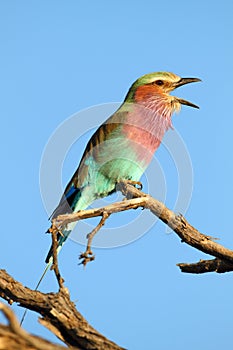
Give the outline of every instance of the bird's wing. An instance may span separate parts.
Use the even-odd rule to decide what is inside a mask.
[[[100,126],[92,136],[87,145],[84,152],[79,165],[73,176],[67,186],[62,197],[58,206],[51,215],[51,219],[61,214],[70,213],[79,198],[81,194],[82,189],[87,185],[90,164],[86,161],[89,159],[93,159],[96,161],[99,155],[98,152],[99,146],[109,139],[113,138],[114,133],[118,132],[122,126],[126,117],[127,111],[121,111],[119,110],[115,113]]]

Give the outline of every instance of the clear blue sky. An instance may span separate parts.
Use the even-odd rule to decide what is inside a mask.
[[[220,243],[232,248],[232,180],[233,176],[232,155],[233,106],[232,101],[233,61],[232,38],[232,1],[181,1],[159,2],[150,0],[140,1],[100,1],[96,2],[66,1],[8,1],[0,3],[0,41],[1,45],[0,66],[1,161],[2,205],[0,266],[29,287],[34,287],[44,267],[44,258],[50,245],[50,237],[44,234],[48,224],[48,216],[42,201],[39,183],[41,158],[45,147],[55,129],[72,115],[85,108],[104,103],[121,102],[131,83],[142,74],[162,70],[171,71],[182,76],[200,77],[204,82],[179,89],[178,94],[201,106],[200,111],[184,107],[179,115],[173,117],[174,128],[178,131],[186,146],[191,159],[194,178],[192,197],[186,216],[189,221],[202,232],[220,238]],[[84,270],[77,263],[77,258],[83,247],[69,240],[60,255],[60,268],[73,300],[77,300],[77,307],[91,324],[112,340],[129,349],[139,350],[146,348],[164,350],[173,349],[186,350],[226,348],[232,344],[233,283],[232,274],[218,275],[213,273],[199,276],[182,274],[176,266],[177,262],[194,262],[206,256],[181,243],[174,233],[166,233],[166,227],[158,221],[151,229],[133,243],[110,249],[95,249],[96,260]],[[170,156],[163,145],[155,157],[164,171],[167,187],[166,204],[173,208],[177,195],[177,177]],[[63,186],[67,182],[78,164],[85,144],[85,140],[67,155],[62,172]],[[57,341],[37,323],[35,314],[29,313],[24,325],[27,330]],[[40,289],[48,293],[57,289],[53,273],[49,272]],[[118,227],[119,236],[124,231],[124,227],[119,227],[119,220],[125,220],[124,215],[110,219],[109,228]],[[156,175],[151,167],[148,176],[155,181],[150,184],[151,192],[156,191]],[[48,167],[48,180],[52,185],[59,175]],[[22,316],[22,310],[14,305],[18,317]],[[86,121],[80,117],[80,128]],[[111,235],[111,228],[103,234]],[[106,117],[99,115],[100,123]]]

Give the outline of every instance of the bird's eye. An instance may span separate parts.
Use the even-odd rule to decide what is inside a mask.
[[[155,84],[160,86],[164,84],[165,83],[161,80],[157,80],[154,82]]]

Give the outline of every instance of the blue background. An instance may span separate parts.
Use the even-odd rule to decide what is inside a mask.
[[[166,2],[150,1],[60,1],[10,1],[0,2],[0,43],[1,47],[0,66],[1,162],[1,243],[0,266],[26,285],[33,289],[43,269],[45,255],[50,244],[50,237],[44,234],[48,224],[47,215],[42,203],[39,184],[40,161],[44,147],[56,127],[72,114],[84,108],[97,104],[122,100],[130,85],[139,76],[153,71],[166,70],[184,76],[200,77],[204,83],[187,86],[179,91],[179,95],[201,106],[199,111],[184,107],[180,114],[173,117],[173,124],[182,136],[190,154],[194,173],[194,186],[192,198],[186,217],[200,231],[220,238],[220,244],[232,247],[232,125],[233,107],[232,100],[233,62],[232,39],[232,1],[170,1]],[[97,259],[84,270],[77,263],[77,257],[84,248],[68,240],[60,256],[60,267],[73,301],[77,300],[77,307],[91,324],[115,342],[129,349],[157,348],[161,350],[174,349],[217,349],[231,346],[233,339],[232,333],[233,293],[232,274],[187,275],[180,272],[175,263],[197,261],[205,255],[181,243],[175,234],[166,234],[165,225],[158,223],[148,233],[133,243],[120,248],[110,249],[96,249]],[[36,322],[37,316],[30,312],[23,325],[29,331],[57,341],[51,334]],[[83,144],[78,155],[71,157],[64,168],[64,185],[68,181],[80,159],[84,146]],[[46,292],[56,291],[57,287],[53,274],[49,272],[40,289]],[[166,152],[161,148],[157,155],[166,168]],[[12,305],[19,318],[22,314],[22,308]],[[111,223],[117,223],[120,219],[116,216]]]

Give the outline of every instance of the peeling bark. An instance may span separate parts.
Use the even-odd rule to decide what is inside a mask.
[[[126,182],[120,182],[118,188],[125,195],[126,200],[112,204],[102,208],[86,210],[73,214],[61,215],[54,219],[52,223],[53,225],[51,230],[54,250],[54,261],[53,268],[57,278],[59,289],[58,293],[42,293],[25,287],[19,282],[12,277],[5,270],[0,270],[0,296],[10,304],[17,302],[21,306],[39,313],[42,317],[39,319],[40,323],[46,327],[69,347],[82,350],[120,350],[124,349],[108,339],[93,328],[77,310],[70,298],[68,289],[64,287],[62,278],[59,273],[56,252],[56,231],[68,223],[93,217],[101,216],[102,218],[97,226],[88,236],[87,246],[86,250],[80,257],[84,265],[90,261],[94,260],[91,249],[92,238],[96,235],[110,215],[118,212],[137,208],[141,207],[149,210],[172,229],[179,237],[181,241],[215,258],[216,259],[202,260],[196,263],[181,263],[177,264],[182,272],[191,273],[198,273],[215,272],[220,273],[233,271],[233,251],[215,242],[215,238],[200,232],[186,221],[182,215],[177,215],[169,209],[162,203],[148,195]],[[0,309],[5,315],[8,321],[9,325],[0,325],[0,350],[57,350],[65,349],[64,347],[51,343],[41,338],[29,334],[21,328],[14,314],[9,307],[4,304],[0,303]]]

